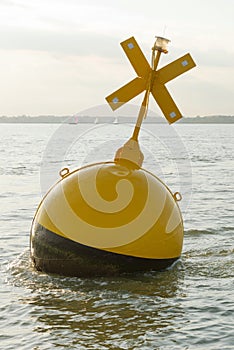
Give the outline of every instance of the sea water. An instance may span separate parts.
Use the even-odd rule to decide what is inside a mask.
[[[36,350],[53,349],[161,349],[213,349],[232,350],[234,345],[233,325],[233,253],[234,214],[233,176],[234,125],[191,125],[179,124],[175,126],[152,124],[144,126],[140,136],[140,144],[145,157],[144,167],[161,178],[173,192],[178,191],[184,196],[180,204],[184,220],[184,244],[181,259],[169,269],[161,272],[148,272],[109,278],[72,278],[50,275],[35,270],[29,259],[29,232],[34,213],[42,197],[53,183],[59,179],[58,171],[67,166],[72,170],[85,164],[113,159],[116,149],[126,142],[133,129],[133,125],[107,124],[99,125],[79,124],[75,125],[35,124],[0,124],[0,200],[1,212],[0,235],[1,262],[0,307],[0,347],[5,350],[14,349]]]

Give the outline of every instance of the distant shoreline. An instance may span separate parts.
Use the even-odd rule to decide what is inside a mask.
[[[112,123],[117,124],[132,123],[136,123],[136,117],[122,116],[115,117],[101,116],[50,116],[52,115],[34,116],[36,117],[22,115],[24,116],[18,116],[8,117],[4,116],[0,117],[0,124],[20,124],[24,123],[31,124],[59,124],[63,123],[70,124],[84,124],[82,123],[91,124],[95,124]],[[218,116],[210,116],[184,117],[176,123],[180,124],[234,124],[234,116],[216,115]],[[145,119],[144,123],[149,124],[165,124],[166,122],[165,118],[161,117],[154,117],[150,116]]]

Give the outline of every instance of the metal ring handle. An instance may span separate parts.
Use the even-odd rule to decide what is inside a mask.
[[[177,201],[181,201],[182,199],[182,194],[181,196],[180,192],[176,192],[173,194],[173,198]]]
[[[59,174],[62,178],[69,174],[69,168],[65,167],[66,168],[61,169],[59,173]]]

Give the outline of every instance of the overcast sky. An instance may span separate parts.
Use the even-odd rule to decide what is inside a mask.
[[[168,55],[162,55],[160,63],[161,67],[189,51],[198,66],[172,81],[167,86],[184,116],[225,114],[234,116],[234,0],[113,0],[0,0],[0,115],[39,115],[43,114],[72,115],[94,106],[105,104],[105,97],[135,77],[135,73],[125,55],[119,43],[133,35],[149,60],[155,35],[164,36],[171,40]],[[150,106],[157,114],[161,114],[152,97]],[[131,101],[139,104],[139,98]]]

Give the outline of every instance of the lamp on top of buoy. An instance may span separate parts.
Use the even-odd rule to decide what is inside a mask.
[[[50,189],[41,202],[34,217],[31,229],[30,244],[31,257],[37,269],[49,273],[55,273],[68,276],[112,276],[117,274],[150,270],[158,270],[168,267],[180,257],[183,243],[183,222],[181,213],[177,202],[181,199],[181,195],[177,192],[173,194],[167,186],[156,176],[142,167],[144,157],[139,145],[138,137],[142,122],[146,118],[150,93],[152,94],[169,123],[173,123],[183,117],[165,86],[166,82],[196,66],[189,53],[160,69],[157,69],[161,53],[167,53],[168,39],[157,37],[152,49],[152,58],[150,66],[133,36],[132,37],[120,43],[138,76],[106,98],[113,111],[139,94],[145,91],[143,100],[132,136],[115,154],[114,161],[91,164],[70,172],[67,167],[60,172],[61,179]]]

